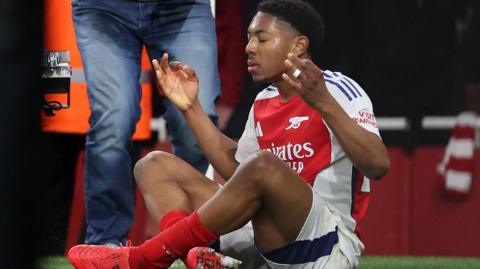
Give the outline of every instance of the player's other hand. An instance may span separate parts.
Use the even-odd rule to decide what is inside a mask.
[[[324,102],[333,99],[326,87],[322,69],[321,69],[310,60],[306,59],[300,59],[292,53],[289,53],[284,63],[287,68],[287,72],[282,74],[283,80],[289,83],[289,84],[302,98],[308,105],[314,108],[318,108]]]
[[[164,95],[183,112],[189,109],[197,99],[199,82],[194,70],[184,63],[177,61],[172,61],[169,65],[168,60],[168,54],[164,53],[159,63],[157,59],[152,60],[153,65],[156,77],[156,83],[160,91],[160,93]]]

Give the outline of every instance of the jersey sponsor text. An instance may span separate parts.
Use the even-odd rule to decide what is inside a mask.
[[[375,117],[373,113],[366,110],[362,110],[358,112],[359,117],[357,117],[351,118],[358,124],[368,124],[376,128],[377,128],[377,125]]]
[[[295,171],[298,173],[302,172],[304,166],[301,160],[305,158],[308,158],[313,156],[315,152],[310,142],[306,142],[302,144],[293,144],[289,142],[287,145],[282,145],[278,146],[273,143],[272,142],[270,148],[263,149],[272,153],[282,160]]]

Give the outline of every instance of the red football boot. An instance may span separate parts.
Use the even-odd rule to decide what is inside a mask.
[[[234,269],[238,267],[241,262],[233,258],[217,253],[214,249],[207,247],[195,247],[190,250],[187,256],[186,261],[186,265],[188,269]]]
[[[130,247],[112,247],[100,245],[78,245],[71,248],[68,254],[68,258],[72,264],[76,269],[130,269],[128,260],[129,258]]]

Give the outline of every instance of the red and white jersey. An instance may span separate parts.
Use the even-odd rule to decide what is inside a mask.
[[[354,230],[356,224],[364,215],[368,206],[369,180],[362,175],[354,166],[341,147],[334,134],[317,111],[310,107],[297,95],[286,101],[281,100],[278,91],[275,87],[270,86],[258,94],[251,109],[243,134],[239,141],[235,157],[240,162],[250,155],[260,150],[266,150],[271,152],[282,160],[305,179],[332,209],[339,213],[347,227]],[[330,93],[344,110],[357,124],[380,137],[373,111],[371,102],[365,91],[354,81],[338,72],[324,71],[324,76],[327,88]]]

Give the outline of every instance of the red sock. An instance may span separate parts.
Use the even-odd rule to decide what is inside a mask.
[[[166,213],[160,220],[160,232],[165,230],[174,224],[190,215],[186,212],[181,210],[173,210]],[[152,269],[156,269],[157,267],[150,263],[146,259],[142,254],[142,253],[137,250],[132,249],[130,253],[130,267],[132,268]]]
[[[163,231],[179,221],[189,216],[189,215],[186,211],[178,210],[168,211],[161,219],[160,222],[160,231]],[[187,262],[183,259],[186,257],[182,258],[182,259],[185,265],[186,263]],[[153,268],[146,268],[149,269],[155,269]]]
[[[182,219],[172,226],[163,231],[158,235],[147,241],[140,246],[132,249],[130,252],[130,266],[132,269],[139,268],[150,268],[154,266],[158,268],[168,268],[173,261],[186,255],[190,249],[196,246],[207,246],[219,237],[202,224],[196,210],[190,216]]]
[[[189,216],[190,214],[184,211],[180,210],[174,210],[167,212],[160,220],[160,231],[164,231],[165,230],[174,224],[183,219]]]

